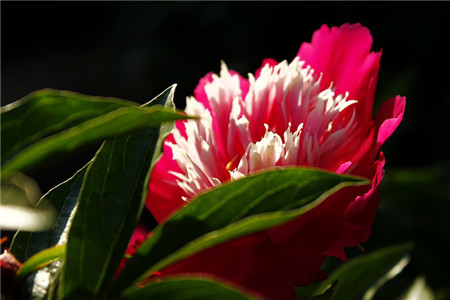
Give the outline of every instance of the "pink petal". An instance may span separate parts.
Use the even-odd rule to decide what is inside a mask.
[[[217,138],[216,139],[216,146],[221,154],[228,162],[234,157],[227,154],[228,132],[229,117],[232,107],[233,95],[241,94],[244,99],[248,92],[250,83],[247,79],[243,78],[240,74],[232,70],[227,71],[233,76],[238,76],[239,82],[238,90],[232,86],[223,85],[223,89],[232,96],[222,98],[220,102],[212,103],[207,94],[205,88],[208,84],[214,81],[212,72],[209,73],[199,81],[199,83],[195,89],[194,94],[196,99],[203,104],[205,108],[209,110],[213,119],[213,129]]]
[[[261,70],[264,66],[268,64],[269,66],[273,67],[277,65],[278,63],[277,61],[271,58],[265,58],[262,63],[260,68],[255,72],[255,77],[256,79],[260,76]]]
[[[149,185],[149,190],[146,201],[146,206],[151,212],[159,224],[168,217],[176,210],[185,204],[181,197],[186,195],[184,191],[176,182],[177,178],[168,171],[179,172],[181,171],[176,161],[172,159],[172,151],[170,147],[164,144],[164,154],[154,168],[151,175]],[[171,136],[167,139],[170,140]]]
[[[244,100],[249,90],[250,83],[249,82],[246,78],[242,77],[239,73],[233,70],[230,70],[230,72],[232,75],[236,75],[239,76],[240,88],[242,93],[242,97]]]
[[[371,52],[372,42],[372,38],[368,29],[358,24],[346,24],[339,27],[332,27],[331,31],[325,24],[313,34],[312,42],[302,44],[297,55],[309,65],[318,73],[322,73],[322,88],[328,88],[332,82],[335,87],[338,94],[343,94],[348,91],[350,100],[354,99],[362,101],[362,105],[359,109],[360,118],[364,118],[371,117],[372,113],[373,101],[379,67],[381,52]]]
[[[352,164],[351,160],[346,162],[340,165],[336,171],[334,171],[338,174],[341,174],[347,171],[348,169]]]
[[[212,82],[213,80],[213,72],[210,72],[202,78],[200,80],[194,91],[194,95],[197,101],[198,101],[203,104],[205,108],[209,109],[211,112],[211,109],[207,94],[206,93],[204,88],[207,84]]]
[[[370,189],[365,193],[355,198],[348,206],[345,211],[345,228],[343,238],[343,242],[349,246],[356,246],[360,243],[366,241],[370,236],[372,224],[375,218],[379,202],[379,193],[382,177],[383,179],[385,161],[384,154],[381,152],[378,160],[374,162],[371,166],[367,166],[360,169],[355,175],[372,178]]]
[[[403,117],[405,109],[406,101],[405,97],[397,96],[392,98],[391,98],[384,102],[376,116],[375,121],[375,126],[379,128],[378,132],[377,145],[377,152],[383,144],[391,135],[396,129],[400,123]]]

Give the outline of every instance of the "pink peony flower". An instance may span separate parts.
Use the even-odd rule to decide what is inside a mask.
[[[176,128],[164,145],[164,154],[152,173],[146,205],[160,223],[200,192],[227,181],[237,179],[257,171],[275,166],[311,166],[335,172],[364,176],[371,179],[371,186],[345,188],[329,197],[319,206],[287,224],[208,249],[183,260],[161,271],[161,275],[190,272],[202,272],[223,278],[272,299],[297,299],[294,287],[308,284],[326,277],[320,268],[327,255],[345,259],[344,247],[356,246],[368,239],[379,201],[378,191],[383,174],[384,155],[378,150],[402,120],[406,98],[398,96],[387,100],[372,120],[373,104],[381,52],[371,52],[372,38],[368,29],[358,24],[346,25],[330,28],[324,25],[314,33],[311,43],[303,43],[297,55],[291,62],[266,59],[259,71],[245,79],[222,63],[219,75],[210,73],[200,80],[193,97],[187,99],[186,113],[201,116],[201,120],[177,122]]]

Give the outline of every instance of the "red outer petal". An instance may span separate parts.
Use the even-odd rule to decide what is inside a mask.
[[[375,159],[377,154],[381,147],[384,143],[392,134],[396,129],[402,120],[404,114],[406,103],[405,97],[400,96],[396,96],[385,101],[382,105],[375,118],[374,123],[372,127],[375,132],[374,136],[369,139],[371,139],[370,144],[371,142],[370,148],[367,152],[364,157],[360,159],[360,164],[365,165],[369,164]]]
[[[358,24],[345,24],[340,27],[332,27],[330,30],[325,24],[313,34],[312,42],[302,44],[297,55],[315,70],[315,72],[322,73],[322,88],[328,88],[332,82],[335,87],[338,94],[343,94],[348,91],[350,99],[360,100],[362,104],[359,110],[360,118],[367,118],[371,119],[374,95],[375,91],[379,67],[379,63],[381,56],[381,52],[371,52],[372,42],[372,38],[368,29]]]
[[[397,96],[392,98],[391,98],[384,102],[376,116],[375,121],[375,126],[378,127],[377,150],[378,151],[382,145],[391,135],[396,129],[400,123],[403,118],[406,102],[406,97]]]
[[[180,172],[181,171],[177,163],[172,157],[172,151],[170,147],[166,145],[163,145],[164,154],[154,168],[151,175],[149,185],[149,190],[146,201],[146,205],[159,224],[163,221],[177,209],[184,205],[186,203],[182,200],[182,196],[185,196],[185,192],[176,182],[178,179],[174,175],[169,173],[169,171]],[[172,135],[166,139],[173,141]]]
[[[126,254],[131,256],[135,254],[138,248],[139,248],[146,238],[150,237],[149,231],[146,226],[142,224],[138,224],[138,226],[136,227],[130,240],[127,247]],[[121,262],[114,276],[114,278],[118,278],[117,277],[121,272],[126,263],[127,263],[128,259],[124,257]]]

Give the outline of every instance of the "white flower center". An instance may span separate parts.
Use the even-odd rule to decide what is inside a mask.
[[[347,95],[335,95],[332,86],[324,90],[320,90],[320,77],[316,78],[312,69],[297,58],[289,64],[284,61],[273,67],[267,65],[263,67],[258,78],[249,75],[250,88],[244,100],[240,87],[238,75],[231,75],[224,63],[221,68],[220,77],[214,74],[213,81],[205,86],[211,111],[207,109],[193,97],[187,99],[186,113],[201,116],[200,120],[189,121],[185,123],[187,139],[177,129],[173,132],[175,143],[169,143],[174,157],[181,169],[182,173],[174,173],[178,179],[177,183],[187,194],[186,200],[203,190],[230,179],[236,179],[263,169],[279,166],[289,166],[296,165],[311,166],[335,171],[343,164],[350,166],[351,154],[357,145],[356,138],[361,132],[355,121],[355,108],[356,100],[347,100]]]

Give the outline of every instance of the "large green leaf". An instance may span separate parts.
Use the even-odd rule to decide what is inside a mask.
[[[70,230],[60,287],[60,299],[94,299],[106,288],[118,268],[127,246],[132,233],[136,226],[144,206],[151,166],[159,156],[162,136],[168,131],[167,127],[159,128],[143,129],[105,141],[88,167],[79,198],[79,205]],[[172,86],[150,102],[149,105],[164,104],[170,107],[172,103],[175,86]]]
[[[269,228],[289,221],[316,206],[333,192],[345,186],[368,184],[366,179],[345,176],[309,168],[287,168],[267,171],[224,184],[198,196],[153,231],[152,237],[145,242],[125,267],[120,276],[115,282],[113,289],[114,294],[130,285],[146,278],[151,272],[159,270],[192,254],[226,241]]]
[[[220,300],[239,300],[260,299],[258,297],[238,288],[211,278],[195,276],[186,276],[181,277],[181,276],[163,279],[159,281],[154,281],[143,287],[132,290],[122,296],[122,299],[127,300],[139,300],[143,299],[162,300],[170,299],[185,300],[209,299]]]
[[[355,258],[345,263],[330,275],[328,279],[319,283],[303,287],[296,288],[298,296],[302,299],[323,293],[333,282],[338,281],[332,299],[337,300],[342,300],[362,299],[364,294],[364,299],[370,299],[381,285],[386,281],[399,273],[406,265],[409,261],[409,253],[412,247],[411,244],[402,244],[389,247],[364,255]],[[375,289],[370,290],[371,286]],[[369,290],[369,293],[363,294]]]
[[[7,177],[11,172],[25,169],[49,158],[56,153],[69,152],[80,146],[141,128],[158,126],[161,122],[172,121],[187,118],[181,114],[158,106],[150,107],[139,107],[132,103],[118,99],[104,98],[86,96],[70,92],[49,90],[44,90],[33,93],[21,100],[2,108],[1,127],[2,143],[1,148],[2,162],[1,177]]]

